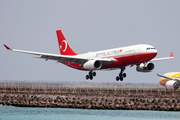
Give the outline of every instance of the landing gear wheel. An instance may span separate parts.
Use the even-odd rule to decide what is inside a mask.
[[[96,76],[96,72],[91,73],[94,75],[92,76]]]
[[[89,76],[90,78],[91,81],[93,78],[93,76],[92,75]]]
[[[121,75],[120,80],[121,81],[123,81],[123,77]]]
[[[120,81],[118,80],[120,79],[118,75],[116,78],[116,81]]]
[[[126,77],[126,73],[124,73],[121,75],[125,78]]]
[[[90,79],[89,78],[89,75],[86,75],[86,80]]]

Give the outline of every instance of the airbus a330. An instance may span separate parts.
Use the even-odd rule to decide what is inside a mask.
[[[116,76],[116,80],[119,81],[123,81],[123,77],[124,79],[126,77],[126,73],[124,73],[125,68],[128,66],[132,66],[137,65],[136,70],[139,72],[151,72],[154,68],[154,64],[152,63],[153,61],[164,60],[173,58],[173,53],[171,53],[170,57],[161,58],[155,59],[154,58],[157,54],[157,50],[152,45],[142,44],[129,46],[105,50],[94,52],[90,52],[83,54],[76,54],[70,46],[68,42],[64,36],[61,30],[56,30],[61,55],[59,54],[52,54],[36,52],[28,51],[13,49],[4,44],[4,45],[7,49],[12,51],[37,55],[41,58],[46,60],[54,60],[70,67],[80,70],[89,71],[89,73],[85,76],[88,81],[88,79],[92,80],[96,75],[96,70],[109,70],[120,69],[120,73]]]

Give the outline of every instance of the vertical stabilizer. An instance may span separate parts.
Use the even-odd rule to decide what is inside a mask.
[[[57,30],[56,33],[57,33],[57,37],[59,45],[59,47],[61,55],[77,55],[72,49],[69,44],[65,37],[64,36],[61,30]]]

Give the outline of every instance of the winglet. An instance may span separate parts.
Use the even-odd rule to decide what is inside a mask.
[[[173,57],[173,52],[171,52],[170,57]]]
[[[5,46],[7,50],[11,50],[11,48],[10,48],[6,45],[4,43],[4,47]]]
[[[157,72],[157,76],[163,77],[161,76],[163,75],[159,75]]]

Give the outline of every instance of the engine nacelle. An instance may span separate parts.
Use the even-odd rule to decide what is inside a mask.
[[[101,68],[102,66],[102,62],[98,60],[90,60],[86,62],[83,66],[84,69],[89,70],[97,70]]]
[[[154,64],[152,63],[145,63],[147,64],[142,63],[140,64],[136,67],[136,70],[139,72],[151,72],[154,68]]]
[[[176,81],[172,80],[170,80],[166,82],[165,87],[166,89],[171,90],[176,90],[180,87],[180,83]]]

